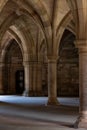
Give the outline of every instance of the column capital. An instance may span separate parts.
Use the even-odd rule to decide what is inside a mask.
[[[25,66],[29,65],[29,61],[23,61],[23,65]]]
[[[58,58],[58,57],[59,56],[55,55],[50,56],[52,55],[48,56],[47,55],[48,61],[49,62],[57,62]]]
[[[78,51],[81,52],[86,53],[87,51],[87,40],[85,39],[80,39],[78,40],[77,40],[74,42],[76,47],[80,50]]]
[[[0,63],[0,67],[6,66],[5,65],[5,63],[1,62]]]

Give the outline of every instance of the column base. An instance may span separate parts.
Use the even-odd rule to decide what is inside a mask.
[[[4,94],[3,90],[0,90],[0,93],[1,95]]]
[[[26,90],[25,89],[22,95],[23,96],[28,97],[29,96],[29,92]]]
[[[43,95],[42,91],[36,91],[36,96],[39,97],[43,96]]]
[[[74,126],[74,128],[87,128],[87,118],[85,119],[81,117],[79,117],[75,123]]]
[[[29,96],[40,97],[44,96],[43,95],[42,91],[31,91],[30,89],[29,94]]]
[[[60,105],[60,104],[57,99],[56,97],[52,97],[48,98],[48,100],[47,105],[51,105],[55,106]]]

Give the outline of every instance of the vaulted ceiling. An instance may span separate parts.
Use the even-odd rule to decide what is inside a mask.
[[[38,45],[38,50],[40,53],[43,42],[44,40],[44,43],[47,48],[48,55],[52,55],[50,54],[53,53],[56,55],[57,52],[58,54],[58,50],[61,38],[62,38],[63,33],[66,28],[72,32],[72,33],[76,34],[76,30],[75,29],[76,25],[72,10],[71,9],[71,5],[73,9],[73,7],[70,2],[67,1],[69,0],[0,0],[0,42],[1,48],[2,48],[8,44],[10,40],[14,38],[18,43],[20,46],[23,53],[32,55],[33,54],[35,55],[37,50],[36,49]]]

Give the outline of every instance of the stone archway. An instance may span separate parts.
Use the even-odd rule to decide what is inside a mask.
[[[2,81],[4,94],[22,94],[24,90],[24,79],[22,80],[20,79],[24,77],[17,77],[19,75],[16,75],[17,72],[20,71],[18,72],[24,71],[23,62],[23,58],[21,50],[17,42],[13,39],[10,41],[10,43],[5,50],[4,64],[3,71],[3,77]],[[21,89],[19,92],[16,90]],[[16,79],[18,78],[18,80]]]

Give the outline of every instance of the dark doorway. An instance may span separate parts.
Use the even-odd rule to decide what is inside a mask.
[[[24,70],[18,70],[16,73],[16,94],[22,94],[24,90]]]

